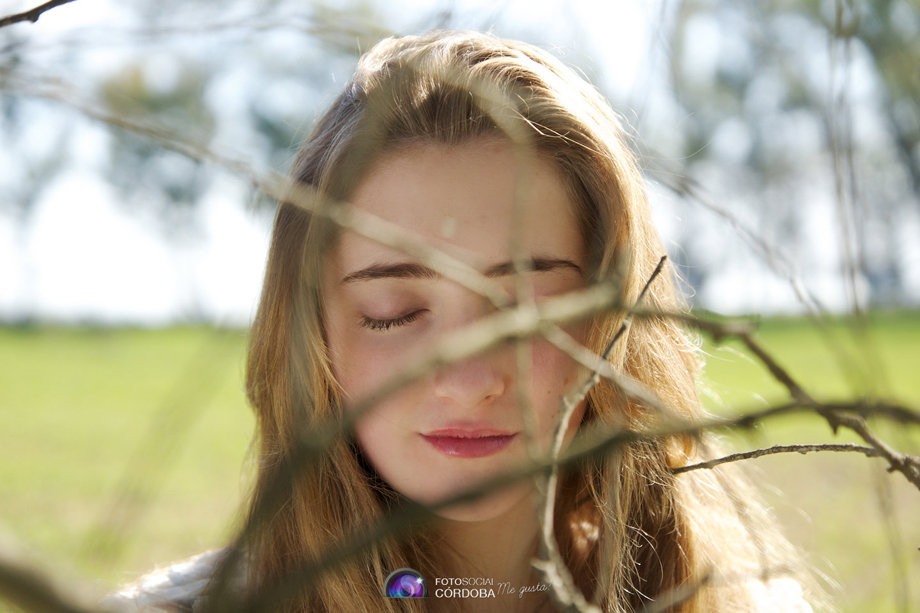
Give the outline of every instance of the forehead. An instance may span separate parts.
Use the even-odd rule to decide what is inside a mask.
[[[351,203],[358,208],[411,231],[426,243],[483,270],[496,263],[510,260],[512,239],[518,240],[528,256],[568,258],[583,267],[583,244],[572,201],[563,176],[555,164],[540,156],[529,156],[523,161],[516,158],[511,144],[498,140],[484,139],[458,145],[414,145],[386,154],[374,164],[352,192]],[[343,274],[378,261],[404,261],[408,256],[346,230],[336,243],[333,253],[335,265]]]

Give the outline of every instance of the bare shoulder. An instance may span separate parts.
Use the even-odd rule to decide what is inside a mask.
[[[151,572],[106,598],[102,604],[111,610],[121,613],[184,613],[192,611],[204,592],[216,566],[227,550],[219,549],[203,553],[173,565]],[[236,578],[237,587],[241,587],[242,579]]]

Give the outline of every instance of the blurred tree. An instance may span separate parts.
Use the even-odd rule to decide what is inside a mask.
[[[341,86],[335,75],[349,75],[360,52],[390,33],[383,5],[366,0],[344,6],[331,2],[236,1],[227,4],[145,1],[105,15],[105,21],[83,30],[75,26],[52,38],[37,36],[30,23],[0,29],[0,190],[0,213],[15,220],[20,253],[25,254],[30,220],[47,187],[77,166],[116,189],[120,207],[154,228],[171,244],[175,271],[189,301],[186,317],[200,318],[197,294],[187,255],[202,239],[201,204],[229,170],[205,164],[164,146],[169,140],[242,161],[258,173],[285,172],[311,125],[313,116]],[[96,121],[106,117],[121,119],[163,136],[161,140]],[[272,208],[272,200],[258,195],[249,198],[252,206]],[[23,255],[21,276],[29,285],[31,262]],[[25,298],[25,312],[30,310],[34,300]],[[79,2],[71,9],[89,11]]]
[[[114,116],[155,118],[157,123],[169,127],[175,134],[182,134],[194,142],[207,144],[214,132],[215,117],[203,99],[210,75],[198,69],[186,58],[160,55],[149,58],[141,57],[105,78],[99,86],[101,102]],[[136,206],[140,195],[149,203],[155,203],[159,209],[157,217],[163,222],[166,235],[174,238],[191,228],[193,217],[190,213],[206,189],[208,181],[207,172],[199,162],[163,149],[157,142],[117,129],[110,137],[110,163],[107,168],[107,179],[120,190],[124,202],[130,207]]]
[[[857,285],[866,282],[876,303],[893,304],[908,300],[904,234],[920,222],[905,223],[904,211],[920,212],[920,0],[853,2],[822,0],[739,3],[728,0],[687,0],[678,5],[662,4],[662,30],[671,34],[668,87],[654,90],[650,107],[670,107],[670,118],[660,122],[654,110],[639,142],[681,164],[668,172],[698,179],[770,244],[782,244],[786,256],[808,270],[832,271],[845,260],[851,305],[858,303]],[[210,150],[243,160],[258,171],[286,171],[316,112],[332,99],[361,51],[394,30],[421,31],[434,27],[470,26],[459,18],[460,4],[445,3],[407,18],[377,0],[293,2],[284,0],[187,3],[145,1],[126,7],[107,24],[69,31],[52,40],[32,37],[27,27],[0,29],[0,90],[3,94],[0,134],[3,140],[0,211],[26,223],[43,190],[74,157],[90,157],[80,144],[86,133],[65,109],[68,97],[84,99],[107,113],[159,127]],[[194,236],[199,207],[221,171],[168,151],[143,137],[115,128],[105,136],[107,159],[96,162],[95,171],[120,190],[123,207],[152,220],[171,241]],[[713,272],[738,255],[732,246],[720,247],[704,218],[685,215],[677,260],[694,265],[685,269],[692,287],[704,290]],[[67,87],[52,107],[16,90],[54,82]],[[274,205],[266,198],[249,199],[266,209]],[[840,258],[847,245],[854,245],[850,257]],[[829,246],[817,239],[836,234]]]
[[[825,259],[851,261],[849,297],[851,308],[859,305],[856,287],[862,279],[869,284],[871,300],[888,305],[903,300],[905,261],[901,233],[904,212],[920,204],[920,2],[887,0],[860,2],[819,0],[740,3],[723,0],[687,0],[680,5],[675,23],[671,69],[673,92],[685,115],[679,149],[668,153],[684,161],[690,173],[704,177],[706,185],[721,185],[751,203],[744,213],[773,243],[781,243],[792,258],[806,258],[815,239],[816,219],[827,220],[813,210],[828,203],[828,193],[836,195],[839,252]],[[693,236],[683,247],[693,252]]]

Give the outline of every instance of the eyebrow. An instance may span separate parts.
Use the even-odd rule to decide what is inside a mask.
[[[341,284],[380,279],[440,279],[442,275],[429,267],[415,263],[376,264],[349,274],[342,279]],[[547,272],[562,269],[573,269],[583,275],[581,268],[570,260],[545,258],[534,258],[525,262],[527,271],[540,272]],[[492,266],[483,273],[487,277],[492,278],[512,275],[516,272],[513,263],[509,261]]]

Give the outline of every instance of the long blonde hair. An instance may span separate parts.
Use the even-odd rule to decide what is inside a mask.
[[[619,275],[623,303],[633,304],[663,252],[652,222],[640,173],[615,112],[591,86],[546,52],[532,46],[479,33],[435,31],[422,36],[383,40],[361,58],[353,79],[319,122],[300,152],[291,174],[296,181],[315,188],[328,203],[344,201],[368,165],[391,148],[410,143],[458,144],[482,137],[508,137],[508,126],[525,126],[525,137],[537,152],[560,167],[575,203],[589,262],[589,279],[595,281]],[[606,611],[635,611],[655,595],[689,586],[714,571],[728,586],[708,586],[669,611],[749,611],[746,590],[727,581],[788,559],[761,506],[750,497],[742,482],[725,471],[696,471],[676,478],[670,470],[705,455],[706,439],[668,438],[641,441],[583,462],[568,474],[557,502],[556,538],[582,590]],[[260,427],[259,469],[254,500],[264,493],[292,452],[301,431],[331,421],[342,409],[325,348],[319,282],[324,254],[336,235],[322,218],[285,201],[277,211],[262,297],[251,335],[246,388]],[[353,445],[344,437],[327,452],[309,475],[295,481],[286,499],[249,547],[253,588],[270,586],[340,542],[384,518],[397,498],[389,486],[370,474]],[[437,577],[439,570],[431,536],[422,528],[404,538],[385,538],[320,578],[314,587],[285,601],[283,611],[426,611],[425,600],[384,600],[379,593],[389,571],[408,566]],[[695,387],[700,366],[696,347],[680,324],[668,317],[637,320],[609,357],[613,367],[644,384],[678,414],[692,421],[703,416]],[[654,413],[603,382],[592,390],[581,429],[623,427],[641,431],[656,421]],[[684,309],[670,274],[652,284],[644,304],[670,313]],[[599,354],[624,320],[622,311],[594,319],[589,347]]]

